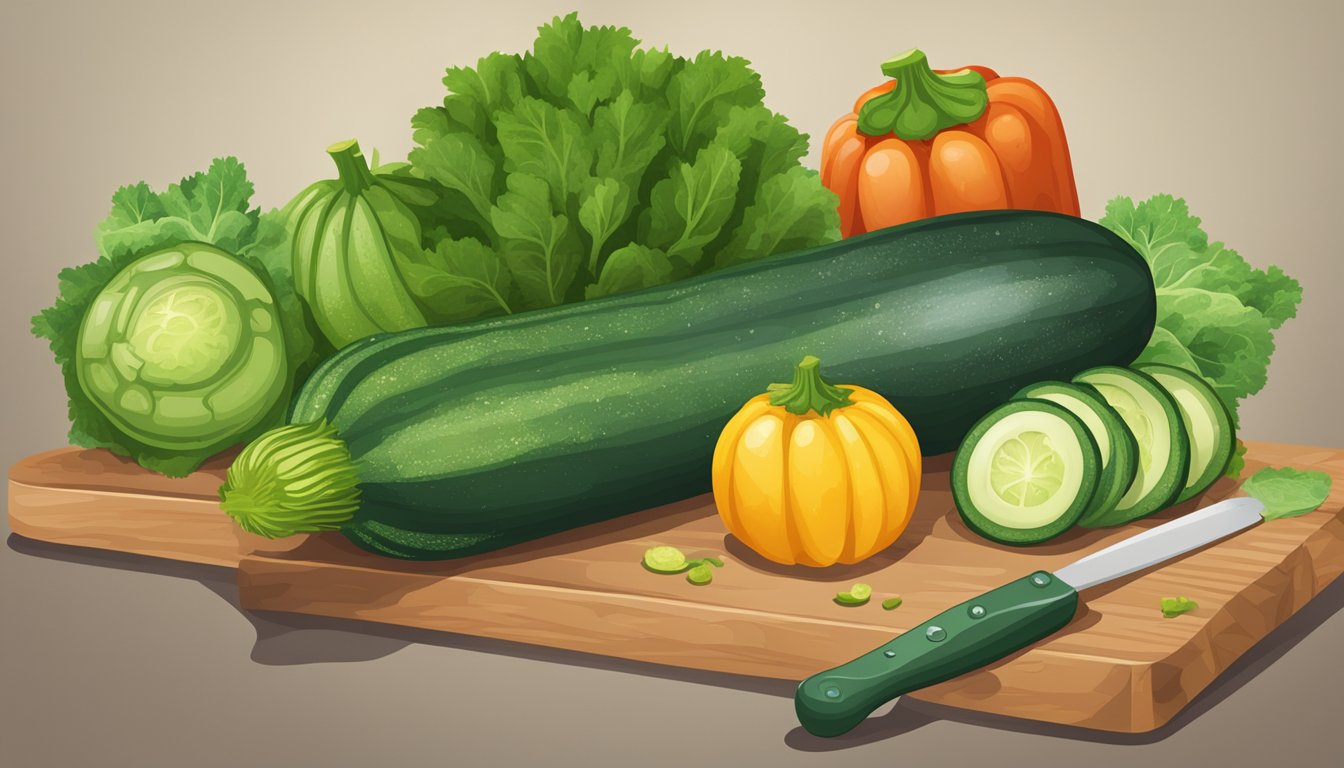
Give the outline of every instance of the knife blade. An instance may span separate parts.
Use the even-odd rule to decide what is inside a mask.
[[[802,680],[795,694],[795,709],[802,727],[817,736],[837,736],[854,728],[876,708],[902,694],[943,681],[987,665],[1048,636],[1067,625],[1075,615],[1081,590],[1157,565],[1259,523],[1264,504],[1251,498],[1236,498],[1220,502],[1145,531],[1078,560],[1053,572],[1037,571],[949,609],[852,661]]]

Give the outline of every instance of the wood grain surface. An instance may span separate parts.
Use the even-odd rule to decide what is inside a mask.
[[[864,563],[818,570],[769,564],[725,534],[707,496],[475,557],[437,563],[398,562],[363,553],[336,534],[270,541],[239,533],[213,501],[222,472],[217,465],[179,481],[153,476],[103,452],[66,449],[33,456],[10,469],[11,530],[31,538],[200,562],[237,565],[241,604],[250,609],[334,616],[497,638],[671,665],[775,678],[798,679],[851,659],[940,611],[1036,569],[1055,569],[1085,554],[1238,491],[1236,482],[1222,480],[1200,498],[1125,527],[1098,531],[1076,530],[1044,545],[1019,549],[987,543],[961,524],[947,488],[947,457],[930,459],[912,526],[895,546]],[[1086,590],[1078,616],[1065,630],[988,668],[912,694],[916,698],[990,713],[1120,732],[1143,732],[1162,726],[1241,655],[1344,572],[1344,450],[1250,442],[1245,477],[1265,464],[1326,470],[1336,479],[1331,497],[1320,511],[1255,527],[1153,570]],[[655,575],[638,566],[644,549],[659,543],[678,546],[690,556],[718,554],[726,561],[710,586],[696,587],[679,576]],[[830,598],[857,580],[874,586],[874,600],[860,608],[839,607]],[[1196,600],[1199,609],[1171,620],[1161,617],[1159,599],[1180,594]],[[905,603],[894,611],[882,611],[879,600],[899,593]]]

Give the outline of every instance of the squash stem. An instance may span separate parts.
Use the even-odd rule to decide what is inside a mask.
[[[358,195],[373,184],[373,176],[356,140],[352,139],[331,145],[327,150],[333,159],[338,169],[339,177],[349,195]]]
[[[851,405],[850,395],[853,390],[831,385],[824,380],[820,373],[820,360],[810,355],[803,358],[796,368],[792,384],[771,384],[770,404],[782,407],[790,413],[801,416],[813,411],[822,416],[826,416],[833,410]]]
[[[858,128],[861,133],[875,137],[891,133],[902,140],[928,140],[941,130],[976,121],[988,107],[987,85],[983,75],[970,69],[949,73],[935,73],[929,66],[925,54],[916,48],[883,62],[882,73],[898,81],[894,89],[868,100],[859,110]]]
[[[346,444],[324,420],[319,422],[283,426],[267,432],[244,448],[227,471],[226,480],[220,489],[221,506],[244,530],[270,538],[279,538],[299,533],[337,530],[354,516],[359,507],[358,471]]]

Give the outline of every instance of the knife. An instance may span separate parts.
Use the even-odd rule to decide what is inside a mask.
[[[802,726],[813,735],[828,737],[843,734],[862,722],[877,707],[901,695],[980,668],[1048,636],[1067,625],[1075,615],[1080,591],[1161,563],[1259,523],[1264,506],[1259,500],[1247,497],[1226,500],[1137,534],[1053,572],[1037,571],[949,609],[855,660],[809,677],[800,684],[795,695],[795,709]]]

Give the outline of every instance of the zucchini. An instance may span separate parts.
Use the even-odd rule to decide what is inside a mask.
[[[956,507],[967,526],[984,537],[1010,545],[1026,545],[1046,541],[1070,529],[1090,506],[1103,471],[1099,447],[1081,418],[1068,409],[1047,400],[1025,399],[1012,401],[991,411],[972,428],[959,448],[952,466],[950,483]]]
[[[1134,368],[1149,375],[1173,397],[1190,439],[1190,466],[1184,486],[1177,498],[1176,503],[1185,501],[1203,492],[1224,474],[1235,452],[1236,441],[1232,418],[1226,406],[1211,387],[1199,376],[1182,368],[1161,364],[1144,364]]]
[[[1185,484],[1190,461],[1189,439],[1173,398],[1149,375],[1135,370],[1111,366],[1104,366],[1082,371],[1073,380],[1093,386],[1117,412],[1137,442],[1138,466],[1135,479],[1114,508],[1108,513],[1089,518],[1081,523],[1087,527],[1104,527],[1118,525],[1152,514],[1174,503]]]
[[[1135,479],[1138,463],[1138,445],[1116,411],[1091,386],[1061,382],[1042,382],[1027,387],[1017,393],[1014,399],[1031,398],[1052,401],[1079,417],[1096,443],[1100,453],[1101,470],[1096,494],[1080,519],[1080,523],[1086,525],[1087,520],[1100,518],[1113,510]]]
[[[651,289],[459,326],[411,330],[372,337],[343,348],[310,376],[292,406],[291,423],[331,422],[360,467],[362,502],[341,531],[364,549],[403,558],[440,559],[486,550],[707,492],[714,443],[725,422],[768,380],[786,380],[795,360],[807,353],[825,357],[834,380],[861,383],[885,396],[907,416],[927,454],[950,451],[978,418],[1028,383],[1104,364],[1129,364],[1145,346],[1155,322],[1155,296],[1148,265],[1130,245],[1097,224],[1058,214],[1029,211],[985,211],[923,220]],[[222,492],[243,499],[228,510],[246,528],[259,516],[286,517],[292,532],[337,527],[308,521],[304,507],[276,497],[284,480],[255,471],[232,473]],[[269,456],[246,466],[293,467],[284,456]]]

